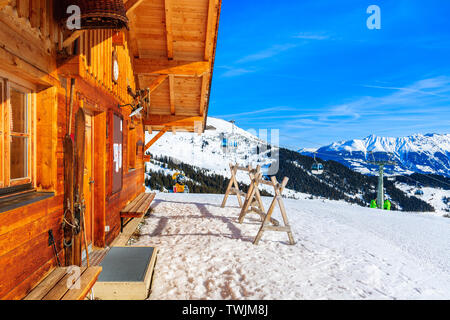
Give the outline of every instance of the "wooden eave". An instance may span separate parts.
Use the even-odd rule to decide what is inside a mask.
[[[205,127],[209,101],[221,5],[221,0],[127,0],[125,5],[130,23],[130,30],[128,34],[128,41],[138,88],[142,89],[149,88],[151,92],[150,101],[150,107],[143,120],[146,127],[156,131],[164,129],[175,131],[179,130],[193,132],[203,131]]]

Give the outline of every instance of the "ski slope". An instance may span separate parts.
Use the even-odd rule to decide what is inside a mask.
[[[400,212],[388,212],[359,207],[342,202],[323,200],[284,200],[296,242],[294,246],[288,245],[286,233],[269,231],[264,234],[258,246],[251,244],[259,228],[257,216],[250,214],[242,225],[237,222],[239,210],[235,196],[230,197],[226,208],[220,208],[223,195],[177,194],[158,193],[150,215],[140,227],[140,235],[134,244],[156,246],[159,250],[150,299],[450,299],[450,219],[428,215]],[[264,198],[266,209],[272,199]],[[274,217],[281,221],[277,208]]]

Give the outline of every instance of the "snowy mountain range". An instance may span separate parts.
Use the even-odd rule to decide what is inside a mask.
[[[305,155],[312,156],[315,150],[317,153],[317,157],[325,160],[333,160],[341,163],[363,174],[376,174],[378,169],[376,166],[367,163],[367,161],[380,160],[392,160],[397,162],[398,166],[390,166],[386,167],[387,174],[410,174],[415,172],[425,174],[436,174],[450,177],[450,134],[437,134],[418,134],[406,137],[395,138],[389,137],[382,137],[371,135],[363,139],[356,139],[345,141],[336,142],[320,148],[316,150],[306,149],[300,149],[299,152]]]
[[[373,138],[370,142],[362,140],[344,143],[329,146],[329,158],[337,162],[323,162],[326,168],[323,175],[317,176],[310,172],[313,160],[304,149],[305,156],[300,153],[282,148],[273,150],[266,144],[267,137],[257,137],[255,132],[248,132],[229,122],[208,116],[207,128],[202,135],[181,132],[164,134],[151,148],[152,160],[146,164],[146,178],[155,190],[168,192],[172,186],[171,177],[174,172],[184,172],[193,192],[204,192],[195,187],[204,185],[209,188],[209,193],[224,193],[220,186],[226,186],[230,174],[229,163],[237,163],[241,166],[260,165],[264,168],[274,163],[273,156],[279,156],[279,170],[276,176],[279,181],[285,176],[291,178],[284,194],[290,198],[303,199],[313,197],[340,200],[366,206],[375,195],[377,179],[367,173],[375,172],[376,167],[366,166],[363,160],[372,149],[377,160],[385,154],[382,149],[399,154],[398,150],[408,150],[409,157],[414,151],[417,155],[422,153],[417,142],[413,146],[404,141],[402,149],[400,140],[380,139]],[[442,214],[450,209],[448,201],[450,194],[445,184],[435,186],[422,183],[425,194],[418,198],[414,198],[417,177],[396,180],[396,182],[386,181],[385,188],[395,206],[400,210],[413,211],[428,211],[433,208]],[[431,146],[423,141],[428,136],[423,136],[421,142],[427,147],[422,149],[435,155],[446,142],[448,151],[448,135],[446,141],[437,142]],[[238,171],[237,180],[244,185],[249,185],[250,179],[246,172]],[[414,170],[405,169],[401,172],[397,167],[397,173],[412,173]],[[157,133],[151,134],[146,133],[146,143]],[[263,191],[274,192],[269,186],[262,186]],[[339,153],[346,154],[347,158],[335,159]],[[165,157],[180,165],[169,164]],[[444,161],[441,171],[449,167]],[[353,156],[360,151],[359,157],[350,158],[349,155]],[[182,168],[190,165],[189,173]],[[319,148],[320,158],[325,158],[322,152]],[[416,167],[421,165],[411,159]],[[427,155],[422,154],[424,164]],[[222,147],[225,141],[227,148]],[[426,205],[432,203],[432,208]]]

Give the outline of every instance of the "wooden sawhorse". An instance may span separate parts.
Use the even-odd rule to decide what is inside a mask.
[[[256,169],[249,168],[249,174],[251,182],[243,205],[239,217],[239,223],[243,223],[246,214],[253,212],[259,215],[263,222],[266,216],[266,215],[260,192],[258,187],[261,182],[265,180],[262,179],[261,167],[257,165]],[[273,225],[278,226],[279,222],[275,219],[271,218],[270,221]]]
[[[262,236],[264,231],[268,230],[282,232],[286,232],[288,235],[289,241],[291,245],[294,245],[295,243],[291,229],[288,220],[282,196],[283,191],[288,182],[289,178],[285,177],[280,185],[273,175],[271,178],[271,182],[260,180],[259,182],[264,184],[273,186],[274,190],[274,197],[265,217],[265,218],[253,243],[257,245]],[[275,225],[270,225],[271,219],[274,210],[277,203],[278,203],[283,220],[285,226]]]
[[[245,171],[250,171],[251,169],[251,165],[247,168],[243,167],[239,167],[236,163],[236,165],[230,164],[231,177],[222,203],[221,206],[223,209],[225,206],[229,195],[236,195],[238,200],[239,206],[241,209],[243,205],[241,197],[242,195],[245,199],[246,197],[246,193],[241,191],[240,192],[239,185],[236,178],[236,174],[238,170]]]

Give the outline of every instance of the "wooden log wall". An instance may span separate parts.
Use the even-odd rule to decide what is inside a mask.
[[[62,225],[64,191],[63,138],[67,132],[67,102],[69,91],[69,80],[61,78],[57,65],[57,50],[63,40],[57,25],[53,20],[53,0],[11,0],[5,5],[0,4],[0,77],[3,70],[36,85],[35,97],[36,123],[35,136],[36,141],[34,185],[38,191],[50,191],[56,193],[53,197],[0,214],[0,299],[21,299],[44,277],[57,265],[52,248],[48,244],[48,230],[53,230],[60,261],[64,261],[62,242]],[[128,84],[135,90],[134,76],[126,40],[121,44],[114,46],[112,31],[99,30],[83,32],[80,38],[80,56],[87,74],[85,78],[77,78],[74,113],[82,106],[89,109],[94,118],[94,136],[98,147],[94,150],[96,179],[95,186],[94,245],[101,247],[111,243],[120,232],[120,209],[139,193],[144,191],[144,168],[142,151],[138,151],[135,169],[128,170],[128,150],[134,150],[128,146],[129,108],[119,109],[117,105],[131,102],[127,89]],[[114,111],[124,115],[123,148],[123,189],[114,195],[108,195],[111,182],[109,178],[111,145],[106,136],[106,131],[112,132],[109,114]],[[112,52],[115,47],[118,55],[121,75],[117,84],[112,82]],[[144,141],[143,124],[136,124],[136,141]],[[109,226],[110,232],[105,232],[105,226]]]
[[[127,43],[125,40],[119,44],[115,43],[114,38],[116,32],[112,30],[91,30],[82,32],[79,39],[80,47],[80,52],[82,63],[89,81],[96,84],[103,89],[111,94],[125,104],[132,102],[127,91],[128,84],[134,90],[136,89],[135,80]],[[114,50],[116,50],[119,64],[120,73],[118,83],[115,83],[112,78],[112,63]]]

